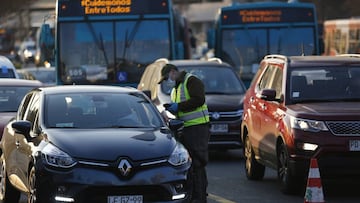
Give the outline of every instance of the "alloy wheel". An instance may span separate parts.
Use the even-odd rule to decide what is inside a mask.
[[[250,174],[251,173],[252,157],[252,151],[250,142],[248,137],[246,137],[245,140],[244,145],[245,143],[244,150],[244,155],[246,160],[245,163],[245,167],[247,174]]]
[[[279,160],[278,169],[278,174],[279,180],[280,180],[282,184],[286,184],[288,175],[288,156],[284,145],[282,143],[280,151],[278,155],[278,162]]]
[[[35,169],[36,168],[32,167],[29,174],[29,188],[30,186],[29,190],[28,199],[28,203],[35,203],[37,202],[36,193],[36,180]]]

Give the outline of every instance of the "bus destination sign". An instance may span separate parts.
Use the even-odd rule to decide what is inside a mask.
[[[87,0],[81,0],[81,5],[84,9],[85,15],[89,15],[96,14],[94,15],[101,14],[113,14],[130,13],[131,11],[131,5],[132,1],[130,0],[105,0],[101,1]]]
[[[313,22],[314,18],[312,9],[308,8],[259,8],[257,9],[252,9],[224,10],[222,13],[222,24],[226,25],[237,24],[248,24],[269,23],[279,23],[283,22],[287,23],[294,22]]]
[[[168,0],[62,0],[58,12],[60,17],[68,17],[91,16],[103,16],[114,15],[137,14],[165,14],[169,13],[169,4]]]

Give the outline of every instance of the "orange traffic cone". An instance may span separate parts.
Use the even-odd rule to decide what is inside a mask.
[[[307,187],[305,192],[304,203],[325,203],[322,187],[322,186],[319,169],[318,167],[318,163],[316,158],[312,158],[311,160],[308,177],[307,183]]]

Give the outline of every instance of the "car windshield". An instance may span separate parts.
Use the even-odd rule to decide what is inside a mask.
[[[0,88],[0,112],[16,112],[21,101],[25,94],[33,88],[34,87],[17,87],[3,86],[1,87]]]
[[[49,128],[82,128],[86,129],[95,128],[123,128],[154,127],[158,127],[162,126],[162,121],[158,113],[151,103],[146,100],[141,94],[133,93],[129,94],[111,93],[68,93],[64,94],[47,95],[45,99],[45,126]]]
[[[347,101],[356,100],[360,100],[360,67],[348,66],[342,67],[317,67],[297,69],[292,70],[290,74],[290,97],[292,102],[317,101],[339,101],[343,100]]]
[[[239,79],[234,71],[228,68],[212,66],[211,67],[193,66],[186,67],[179,67],[180,69],[192,74],[196,76],[203,81],[205,88],[205,94],[244,94],[246,90],[240,79]],[[169,95],[174,84],[170,81],[166,81],[162,83],[162,90]]]

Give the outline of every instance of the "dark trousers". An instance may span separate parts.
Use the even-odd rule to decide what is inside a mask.
[[[187,149],[192,159],[192,164],[191,169],[189,174],[190,176],[192,191],[192,201],[198,203],[207,203],[207,187],[208,183],[206,170],[206,166],[208,162],[208,144],[210,133],[209,128],[209,124],[202,124],[200,125],[190,126],[184,128],[180,140]]]

